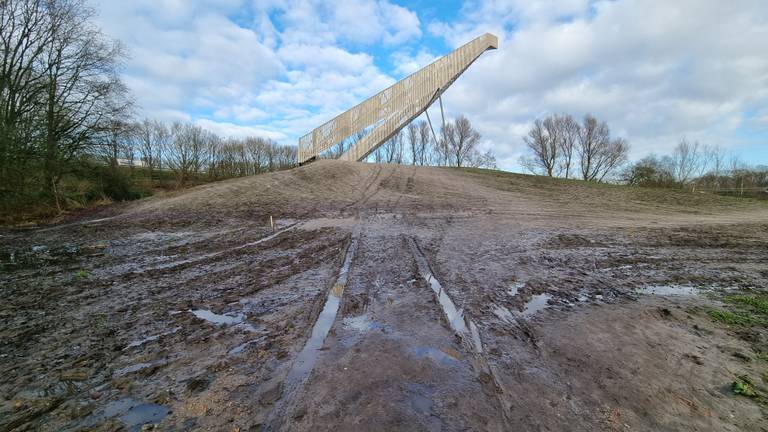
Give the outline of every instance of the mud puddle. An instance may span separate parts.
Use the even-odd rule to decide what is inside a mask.
[[[153,430],[155,425],[164,419],[167,415],[171,413],[170,409],[162,405],[151,403],[142,403],[130,398],[126,398],[108,403],[101,414],[93,417],[85,423],[85,426],[91,426],[108,419],[117,418],[127,431],[136,432],[144,430]]]
[[[472,349],[479,353],[483,351],[479,332],[476,325],[471,320],[464,316],[463,311],[457,308],[455,304],[445,291],[440,283],[434,275],[429,265],[428,261],[413,238],[409,238],[409,244],[413,255],[417,263],[418,270],[422,278],[428,282],[438,301],[444,314],[452,329],[469,344]]]
[[[656,285],[642,288],[634,291],[638,294],[664,296],[694,296],[701,295],[703,290],[699,288],[691,286],[671,285]]]
[[[529,319],[549,306],[548,301],[552,299],[552,295],[547,293],[533,295],[524,306],[522,311],[515,310],[511,311],[506,307],[499,305],[494,305],[493,313],[500,319],[509,323],[512,323],[519,319]]]
[[[548,307],[548,303],[551,298],[552,300],[552,295],[545,293],[537,294],[532,296],[530,300],[526,303],[522,312],[521,313],[522,317],[529,318]]]
[[[347,283],[350,266],[358,243],[357,237],[353,237],[351,241],[335,283],[333,287],[329,292],[324,306],[313,327],[311,335],[294,362],[286,380],[286,388],[294,387],[304,380],[310,373],[316,362],[325,339],[337,315],[344,289]]]
[[[45,245],[35,245],[25,248],[0,251],[0,270],[10,272],[21,270],[40,268],[50,265],[74,263],[83,252],[79,246],[71,244],[65,244],[65,245],[52,248]]]
[[[516,296],[519,292],[519,290],[525,286],[525,282],[516,282],[512,283],[507,291],[507,293],[511,296]]]
[[[332,288],[328,293],[325,303],[313,326],[311,334],[304,346],[295,359],[282,385],[282,396],[275,404],[269,419],[265,425],[263,430],[278,430],[283,418],[292,408],[291,403],[310,374],[316,364],[325,340],[337,316],[344,290],[347,284],[351,265],[358,245],[358,236],[354,234],[346,251],[343,262]]]
[[[253,332],[259,331],[251,324],[245,321],[245,314],[241,313],[233,314],[234,313],[216,314],[209,310],[204,309],[190,310],[188,311],[198,318],[219,326],[237,326]]]

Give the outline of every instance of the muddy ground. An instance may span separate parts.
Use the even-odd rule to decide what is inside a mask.
[[[768,295],[768,204],[750,201],[482,172],[322,161],[291,171],[228,181],[74,217],[58,226],[0,232],[0,431],[255,430],[519,430],[768,431],[768,334],[764,321],[735,322],[714,319],[714,312],[734,309],[727,297]],[[754,395],[734,394],[734,382],[746,383]]]

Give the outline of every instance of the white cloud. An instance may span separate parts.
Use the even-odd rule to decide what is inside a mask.
[[[325,3],[314,0],[258,0],[251,2],[239,0],[206,0],[194,2],[177,0],[114,2],[101,0],[101,24],[107,33],[123,41],[132,53],[124,77],[142,109],[141,114],[170,120],[189,119],[223,134],[239,136],[245,133],[255,133],[289,142],[352,105],[392,84],[394,79],[375,65],[373,57],[364,51],[365,46],[398,44],[421,37],[420,21],[414,12],[385,0],[350,0],[345,3]]]
[[[323,46],[300,44],[290,44],[282,46],[277,52],[281,60],[287,65],[295,67],[305,67],[320,70],[329,70],[349,72],[359,72],[373,63],[373,59],[370,55],[362,53],[352,53],[336,46]]]
[[[286,136],[284,133],[266,128],[251,126],[243,126],[227,122],[219,122],[206,119],[197,119],[195,124],[220,136],[226,138],[243,138],[251,136],[258,136],[275,140],[283,140]]]
[[[384,1],[380,1],[379,5],[382,21],[389,24],[389,28],[385,32],[383,38],[384,43],[390,45],[396,45],[404,42],[412,38],[417,38],[421,36],[420,22],[417,14],[403,7]]]
[[[385,0],[337,0],[330,6],[331,14],[330,24],[341,38],[349,41],[361,43],[371,43],[381,40],[388,45],[395,45],[421,36],[420,23],[418,17],[414,12]]]
[[[727,142],[744,123],[743,113],[768,105],[768,25],[768,3],[761,1],[728,2],[691,0],[671,2],[644,0],[597,1],[591,5],[578,1],[568,2],[555,16],[542,9],[540,2],[487,2],[479,7],[484,12],[470,13],[459,23],[432,23],[429,31],[444,36],[451,44],[458,44],[471,35],[478,35],[490,28],[509,29],[500,33],[501,49],[484,55],[444,96],[450,112],[466,112],[484,133],[487,145],[493,146],[501,156],[511,158],[522,151],[522,136],[533,118],[557,112],[592,113],[608,121],[614,132],[628,138],[633,145],[633,156],[639,157],[651,151],[666,152],[683,136],[699,138],[704,142]]]
[[[394,72],[401,77],[403,77],[413,73],[434,61],[439,56],[436,56],[423,49],[414,55],[412,55],[406,51],[396,51],[391,56],[394,67]]]

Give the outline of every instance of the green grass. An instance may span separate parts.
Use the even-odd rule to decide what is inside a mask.
[[[707,314],[715,321],[729,325],[742,326],[751,326],[757,324],[757,322],[754,317],[749,314],[739,311],[733,312],[717,309],[708,309]]]
[[[728,303],[749,307],[756,312],[763,315],[768,315],[768,296],[764,296],[758,295],[754,296],[744,295],[733,295],[731,296],[727,296],[724,300]]]
[[[712,308],[707,310],[707,314],[715,321],[734,326],[755,326],[768,327],[768,296],[764,295],[730,295],[723,298],[723,301],[731,306],[732,310],[716,309]]]
[[[731,388],[734,394],[740,395],[751,398],[757,398],[761,397],[760,393],[755,389],[754,385],[751,381],[747,376],[741,375],[732,383]]]
[[[78,279],[87,279],[90,275],[88,271],[84,269],[80,269],[75,273],[75,277]]]

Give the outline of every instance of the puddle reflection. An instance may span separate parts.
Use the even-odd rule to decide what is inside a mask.
[[[454,303],[447,294],[440,283],[434,276],[427,260],[412,237],[409,240],[413,255],[416,260],[419,273],[423,279],[427,281],[435,294],[443,312],[452,329],[469,343],[475,351],[482,352],[482,345],[479,333],[475,324],[464,316],[462,311],[458,309]]]
[[[349,270],[357,245],[357,238],[353,237],[346,254],[335,284],[328,294],[326,302],[313,327],[311,335],[294,362],[286,380],[286,387],[291,388],[304,380],[312,370],[316,362],[325,339],[337,315],[344,289],[347,283]]]

